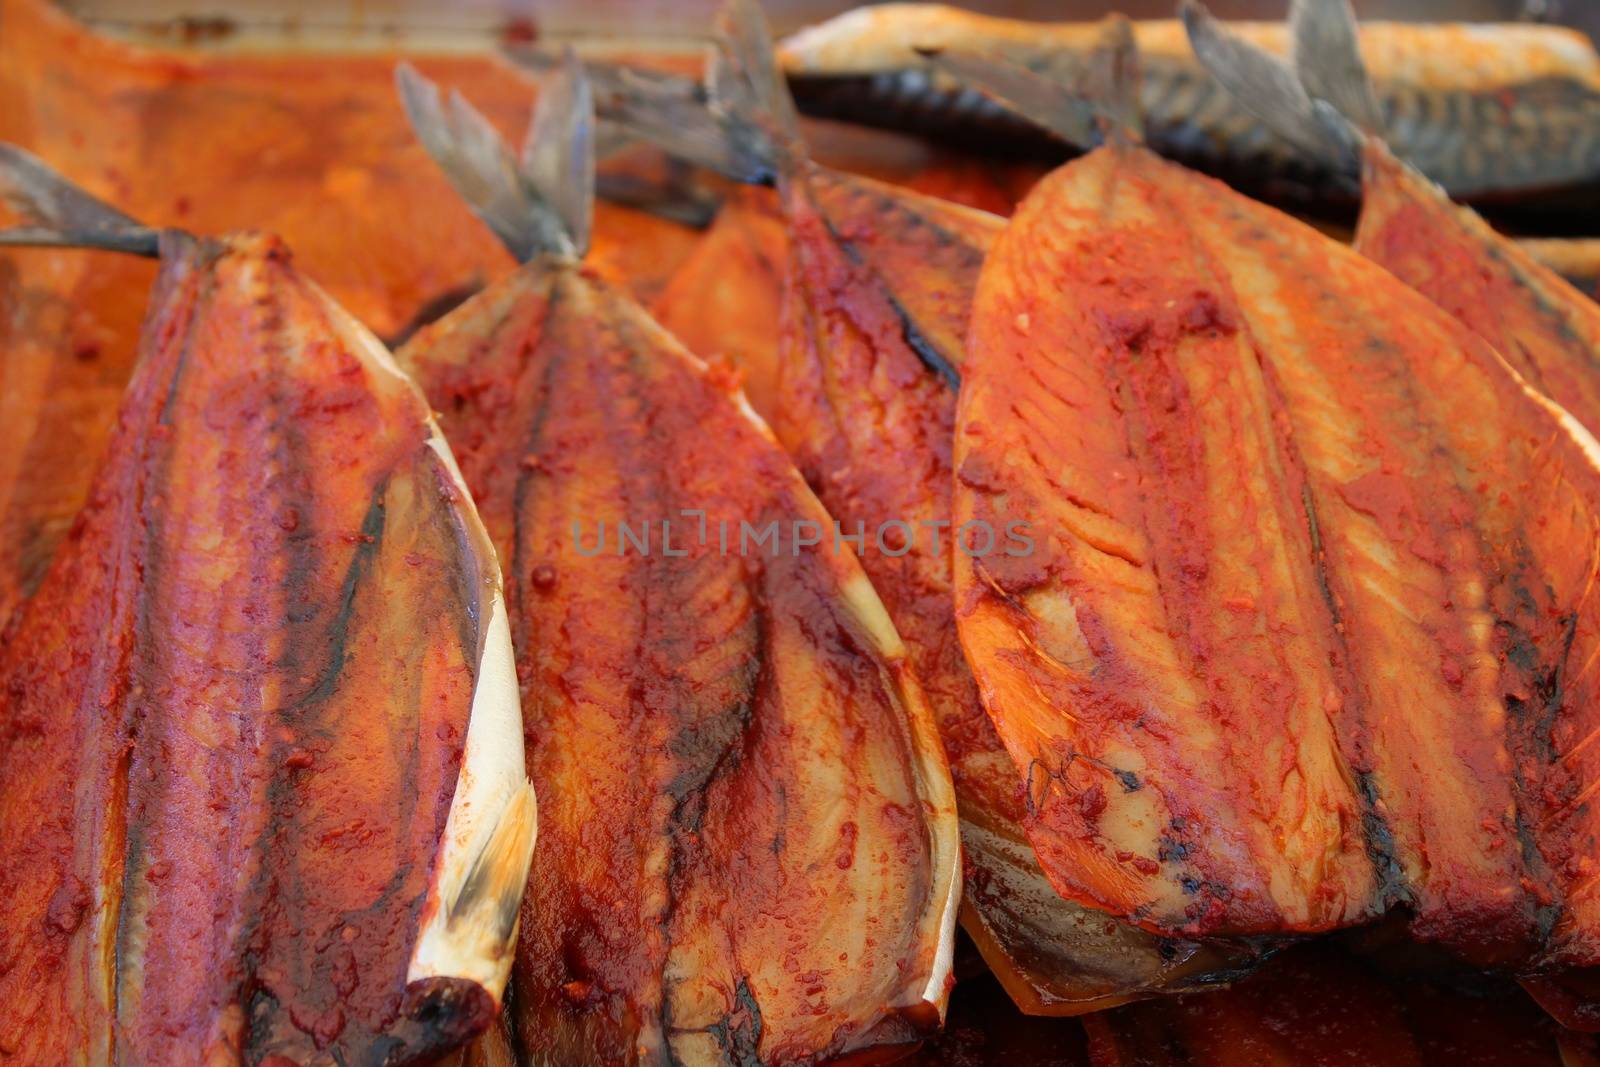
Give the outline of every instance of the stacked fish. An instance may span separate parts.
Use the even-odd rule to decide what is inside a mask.
[[[1003,31],[944,33],[955,14],[892,6],[798,37],[779,59],[753,0],[730,0],[704,82],[559,61],[518,152],[467,102],[402,64],[398,94],[418,140],[517,265],[390,351],[302,273],[276,237],[153,229],[93,198],[18,148],[0,154],[13,243],[108,250],[160,259],[133,374],[83,509],[5,625],[0,664],[0,1063],[504,1064],[924,1062],[1181,1063],[1443,1062],[1491,1047],[1513,1062],[1596,1063],[1600,1008],[1600,596],[1600,308],[1417,171],[1430,166],[1458,192],[1588,177],[1591,104],[1568,49],[1519,38],[1572,97],[1563,171],[1514,152],[1519,127],[1482,160],[1433,159],[1410,141],[1385,50],[1372,80],[1345,0],[1295,0],[1286,28],[1229,30],[1189,3],[1181,23],[1136,29],[1117,18],[1032,62]],[[783,68],[824,61],[871,19],[895,24],[891,50],[917,82],[1084,149],[1001,217],[814,161]],[[738,197],[648,311],[592,255],[598,105],[608,133],[646,139],[764,190]],[[1353,247],[1161,156],[1176,34],[1192,81],[1363,203]],[[1496,1028],[1467,1040],[1440,1021],[1494,997]],[[724,307],[776,309],[718,327]]]

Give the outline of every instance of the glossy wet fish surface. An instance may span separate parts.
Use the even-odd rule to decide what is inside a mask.
[[[1479,965],[1526,971],[1592,964],[1596,943],[1593,808],[1597,608],[1594,595],[1600,449],[1573,419],[1517,376],[1489,345],[1382,269],[1286,217],[1136,148],[1106,148],[1060,170],[1030,193],[987,261],[975,306],[957,427],[955,521],[1027,519],[1047,531],[1032,559],[957,559],[955,603],[964,646],[994,722],[1026,783],[1040,861],[1060,892],[1161,933],[1321,931],[1366,923],[1392,907],[1410,915],[1411,933]]]
[[[792,243],[780,365],[783,404],[775,424],[779,436],[839,522],[868,531],[861,549],[864,565],[904,637],[937,719],[956,785],[966,860],[964,925],[1018,1002],[1040,1014],[1074,1014],[1247,969],[1257,953],[1248,946],[1164,941],[1061,898],[1044,878],[1027,840],[1022,786],[986,715],[956,636],[950,576],[956,536],[949,524],[952,430],[972,296],[985,255],[1003,226],[994,216],[816,166],[796,180],[785,207]]]
[[[913,1042],[941,1021],[960,876],[953,795],[934,725],[898,637],[852,554],[834,552],[832,521],[726,377],[710,373],[628,298],[575,263],[537,259],[416,337],[401,353],[439,410],[510,577],[510,603],[527,726],[527,752],[543,815],[514,979],[513,1038],[523,1056],[569,1063],[808,1063]],[[820,536],[810,547],[791,542],[795,520]],[[780,541],[750,541],[772,523]]]
[[[298,274],[277,241],[247,235],[215,242],[173,237],[145,328],[142,353],[89,498],[37,593],[17,614],[0,655],[0,822],[10,855],[0,874],[0,983],[5,1051],[19,1063],[423,1063],[487,1027],[502,983],[439,976],[408,983],[419,930],[437,907],[446,832],[479,682],[495,563],[419,396],[361,327]]]

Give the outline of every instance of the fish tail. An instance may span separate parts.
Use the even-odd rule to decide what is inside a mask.
[[[1121,143],[1143,143],[1143,117],[1139,102],[1139,59],[1131,22],[1122,15],[1112,15],[1103,21],[1100,37],[1081,68],[1068,78],[1045,75],[994,53],[941,49],[916,49],[935,66],[977,89],[1016,114],[1042,127],[1076,148],[1088,148],[1101,139]]]
[[[1359,171],[1361,134],[1327,100],[1313,99],[1295,71],[1287,63],[1231,31],[1212,16],[1198,0],[1183,0],[1179,10],[1194,52],[1204,68],[1243,107],[1311,159],[1334,165],[1348,175]],[[1322,31],[1307,30],[1308,36],[1317,37]]]
[[[548,253],[581,258],[589,243],[595,183],[594,106],[589,77],[569,48],[555,71],[542,80],[533,122],[520,155],[513,152],[491,123],[454,89],[446,99],[435,84],[404,61],[396,67],[396,87],[415,134],[461,196],[520,262]]]
[[[727,0],[719,11],[704,84],[685,78],[616,65],[590,65],[600,83],[596,104],[602,122],[625,137],[653,144],[685,160],[746,184],[772,184],[786,180],[808,156],[799,131],[798,112],[777,62],[768,24],[757,0]]]
[[[1383,123],[1373,86],[1361,54],[1355,15],[1348,0],[1291,0],[1289,19],[1292,63],[1301,84],[1311,99],[1325,101],[1364,133],[1381,137]]]
[[[0,142],[0,198],[24,220],[22,225],[0,230],[0,245],[90,248],[112,250],[153,257],[159,254],[159,232],[108,205],[59,174],[39,158],[13,144]]]
[[[1094,109],[1083,94],[1057,80],[992,53],[937,49],[918,50],[939,69],[978,90],[1015,114],[1045,129],[1075,147],[1084,148],[1094,144],[1096,122]]]
[[[1143,113],[1139,101],[1141,78],[1139,54],[1131,21],[1125,16],[1113,13],[1104,20],[1099,39],[1090,57],[1089,72],[1089,98],[1103,137],[1112,142],[1142,144],[1144,139]]]
[[[758,0],[725,0],[714,23],[718,44],[708,69],[708,89],[713,102],[743,114],[764,127],[776,150],[774,160],[780,171],[806,157],[799,129],[798,111],[777,60],[769,24]]]
[[[515,936],[536,838],[537,809],[533,787],[525,781],[509,797],[480,846],[467,860],[465,867],[442,870],[437,877],[435,911],[424,927],[413,953],[407,980],[411,982],[437,977],[466,978],[476,981],[492,994],[503,988],[515,949]]]

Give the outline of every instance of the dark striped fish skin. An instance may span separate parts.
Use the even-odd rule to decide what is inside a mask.
[[[419,396],[368,335],[300,275],[276,240],[248,235],[213,242],[171,235],[144,332],[141,354],[90,497],[38,592],[21,610],[0,656],[0,827],[11,848],[0,878],[0,1038],[13,1063],[391,1064],[428,1062],[485,1029],[497,1008],[498,986],[415,969],[419,933],[458,873],[447,833],[478,685],[498,572]],[[486,785],[500,775],[478,764]]]
[[[1548,27],[1368,24],[1362,30],[1393,149],[1458,198],[1495,200],[1600,182],[1600,59],[1576,33]],[[808,113],[962,139],[992,149],[997,140],[1021,149],[1040,147],[1042,135],[975,92],[931,75],[910,50],[923,46],[991,52],[1076,86],[1093,44],[1094,24],[1031,23],[985,18],[937,5],[895,4],[842,17],[796,35],[785,42],[785,61],[798,102]],[[1144,77],[1140,98],[1149,146],[1160,153],[1233,180],[1348,202],[1356,191],[1349,182],[1275,134],[1217,86],[1194,58],[1173,21],[1137,23]],[[1242,22],[1239,31],[1279,54],[1287,50],[1281,25]],[[1450,56],[1459,59],[1460,73],[1451,75]]]
[[[730,381],[708,371],[628,297],[573,260],[541,255],[417,336],[399,353],[439,411],[505,565],[527,731],[527,755],[545,815],[521,928],[511,1026],[520,1054],[531,1062],[681,1064],[810,1063],[850,1054],[881,1055],[938,1027],[946,994],[960,875],[954,796],[938,736],[898,637],[850,550],[835,551],[832,521]],[[772,521],[781,528],[781,552],[748,539]],[[817,544],[793,546],[793,521],[815,524]]]

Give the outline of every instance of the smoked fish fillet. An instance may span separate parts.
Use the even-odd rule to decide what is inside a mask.
[[[9,855],[0,872],[0,1059],[21,1064],[404,1064],[429,1062],[487,1028],[500,1004],[534,831],[533,796],[523,772],[510,642],[494,553],[421,396],[371,335],[300,274],[276,239],[246,233],[215,240],[143,230],[163,259],[134,372],[87,501],[35,595],[19,611],[0,651],[0,820]]]
[[[392,99],[392,57],[378,52],[158,46],[100,34],[50,0],[0,0],[0,138],[21,144],[150,223],[215,234],[249,226],[279,235],[295,252],[298,265],[385,341],[400,338],[511,267],[512,262],[489,234],[474,233],[469,215],[428,165]],[[136,356],[143,297],[155,279],[152,262],[97,252],[0,251],[0,456],[0,556],[0,624],[36,588],[61,536],[83,504]],[[600,203],[592,263],[647,299],[694,246],[698,232],[615,204]],[[500,56],[455,54],[420,59],[428,73],[467,87],[506,130],[526,125],[530,83]],[[649,60],[693,72],[699,59],[655,51]]]
[[[1026,783],[1039,861],[1062,894],[1159,932],[1189,936],[1327,930],[1372,920],[1391,907],[1409,911],[1411,933],[1480,965],[1553,969],[1591,960],[1597,938],[1595,686],[1600,612],[1594,593],[1600,449],[1579,424],[1515,373],[1492,347],[1373,262],[1270,209],[1121,140],[1055,172],[1025,200],[986,261],[974,306],[956,433],[953,523],[1030,521],[1041,537],[1032,558],[956,556],[956,621],[991,718]]]
[[[957,549],[950,524],[951,440],[968,312],[984,255],[1002,226],[995,217],[825,168],[811,167],[793,179],[785,199],[793,243],[780,358],[781,405],[774,428],[809,482],[845,529],[864,533],[861,560],[905,640],[939,726],[955,784],[966,864],[963,924],[1018,1003],[1037,1014],[1073,1014],[1246,971],[1258,954],[1247,946],[1153,938],[1063,900],[1042,875],[1023,828],[1028,819],[1014,770],[985,712],[954,627],[950,561]]]
[[[955,803],[939,738],[903,646],[855,556],[832,547],[833,522],[729,378],[711,373],[630,297],[582,264],[582,162],[558,157],[521,182],[538,197],[521,215],[483,212],[513,229],[522,217],[561,216],[518,248],[526,265],[416,336],[399,354],[440,413],[506,568],[531,774],[542,795],[544,819],[514,973],[513,1036],[520,1055],[536,1063],[803,1064],[915,1042],[943,1018],[960,887]],[[422,136],[448,168],[481,151],[469,109],[403,73],[402,90]],[[569,60],[563,89],[544,86],[531,152],[582,151],[588,112],[581,69]]]
[[[963,925],[1020,1006],[1035,1014],[1078,1014],[1149,993],[1222,978],[1247,969],[1259,951],[1250,947],[1160,939],[1062,899],[1034,861],[1022,823],[1026,816],[1017,777],[986,715],[961,651],[952,615],[949,511],[952,428],[971,299],[985,254],[1004,223],[996,216],[812,163],[800,143],[756,149],[764,123],[788,105],[780,84],[760,74],[771,50],[755,4],[729,4],[721,13],[719,62],[728,72],[719,83],[734,102],[742,85],[746,114],[725,101],[719,110],[737,124],[726,136],[774,169],[788,156],[776,196],[789,233],[776,377],[774,431],[843,531],[859,536],[856,552],[902,636],[933,710],[955,782],[965,861]],[[689,122],[655,122],[635,100],[614,105],[646,135],[682,152],[696,141],[678,136]]]
[[[1592,432],[1600,432],[1600,306],[1520,244],[1498,234],[1472,209],[1450,203],[1443,191],[1375,140],[1366,141],[1363,202],[1354,248],[1379,263],[1493,345],[1525,380],[1568,410]]]
[[[83,502],[84,492],[98,467],[128,371],[105,357],[108,349],[136,338],[148,277],[107,288],[97,265],[126,258],[112,254],[29,250],[0,257],[0,630],[19,604],[36,590],[50,564],[56,545],[70,528]],[[98,306],[104,315],[87,311],[85,305]]]

